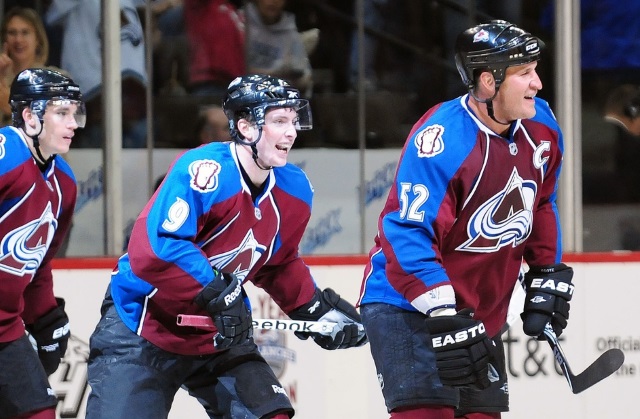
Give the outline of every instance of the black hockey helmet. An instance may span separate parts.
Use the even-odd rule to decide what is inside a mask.
[[[21,112],[27,105],[42,120],[47,104],[51,102],[70,101],[78,105],[75,117],[79,127],[84,127],[86,120],[86,111],[79,86],[69,77],[57,71],[44,68],[30,68],[18,73],[11,84],[9,100],[12,109],[13,125],[20,126],[23,122]]]
[[[463,32],[457,38],[455,48],[455,60],[457,68],[463,82],[470,91],[475,85],[474,71],[479,69],[492,71],[496,82],[496,90],[504,80],[506,67],[524,64],[539,60],[541,50],[545,46],[541,40],[515,25],[503,20],[494,20],[488,23],[478,25]]]
[[[223,109],[229,121],[230,133],[236,141],[243,141],[237,130],[236,123],[240,118],[249,118],[260,127],[265,124],[265,117],[267,109],[273,107],[295,109],[298,114],[296,125],[296,130],[307,130],[312,129],[312,117],[308,100],[302,99],[299,90],[293,87],[285,80],[260,74],[238,77],[229,84],[226,95],[223,101]]]

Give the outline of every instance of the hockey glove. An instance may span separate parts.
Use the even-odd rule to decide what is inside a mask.
[[[296,337],[304,340],[311,336],[316,343],[321,347],[328,350],[341,349],[361,346],[368,342],[359,314],[353,305],[340,297],[336,292],[329,288],[322,291],[316,288],[314,296],[308,303],[289,313],[289,317],[294,320],[315,321],[324,321],[337,323],[330,335],[323,335],[319,333],[295,332]]]
[[[47,375],[53,374],[57,369],[61,361],[65,354],[68,344],[68,340],[70,336],[69,321],[68,317],[64,310],[65,302],[63,298],[55,298],[58,306],[46,314],[35,321],[33,325],[28,325],[26,328],[35,342],[35,347],[38,353],[39,358],[44,368]]]
[[[435,317],[427,317],[426,326],[430,333],[431,345],[435,353],[438,372],[442,384],[450,386],[469,386],[481,389],[488,388],[491,382],[489,376],[490,369],[495,374],[495,370],[491,363],[495,358],[496,347],[493,341],[487,337],[484,325],[481,321],[474,320],[466,311],[462,311],[455,315],[446,315]]]
[[[244,301],[244,293],[241,283],[235,275],[231,274],[218,272],[216,276],[195,298],[196,304],[208,312],[209,315],[213,320],[218,332],[214,335],[214,345],[218,350],[226,349],[232,346],[246,343],[253,335],[253,325],[251,314]]]
[[[521,316],[523,323],[523,329],[526,334],[544,341],[544,330],[546,323],[550,322],[556,335],[560,336],[567,323],[569,315],[570,303],[574,289],[572,284],[573,270],[565,264],[562,263],[550,266],[531,267],[524,279],[526,290],[525,304]]]

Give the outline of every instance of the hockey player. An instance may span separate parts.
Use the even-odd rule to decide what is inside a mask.
[[[0,418],[23,418],[54,419],[57,399],[46,377],[55,371],[65,353],[70,334],[68,318],[64,310],[64,300],[54,297],[51,261],[70,228],[77,192],[76,180],[69,166],[59,155],[68,152],[75,130],[84,126],[86,117],[79,87],[69,78],[57,72],[46,69],[26,69],[17,75],[10,88],[10,101],[13,126],[0,128],[0,227],[1,231],[0,284]],[[30,333],[34,347],[25,333],[25,329]]]
[[[562,133],[548,104],[535,96],[543,88],[536,70],[542,46],[540,39],[506,21],[494,21],[468,29],[459,35],[456,46],[456,66],[469,93],[431,108],[412,128],[402,153],[394,182],[378,223],[378,232],[363,279],[360,310],[388,411],[393,419],[500,418],[500,412],[508,410],[508,391],[500,330],[506,320],[509,302],[524,259],[529,267],[524,279],[527,294],[522,323],[526,334],[540,338],[548,321],[558,335],[566,326],[572,290],[572,269],[561,263],[561,241],[556,196],[563,150]]]
[[[356,309],[330,289],[318,290],[308,268],[298,254],[298,246],[309,219],[313,190],[303,171],[286,162],[299,130],[312,128],[309,103],[284,80],[264,75],[250,75],[235,79],[229,86],[223,105],[234,141],[210,143],[188,151],[176,159],[162,183],[135,222],[127,252],[118,262],[102,307],[102,317],[90,340],[88,418],[158,418],[167,416],[175,393],[182,387],[201,402],[211,418],[290,418],[294,412],[288,396],[253,341],[251,311],[242,287],[243,282],[250,281],[270,294],[283,311],[295,320],[328,320],[338,323],[331,337],[310,333],[313,340],[325,350],[365,345],[366,338]],[[181,314],[209,314],[217,328],[213,331],[176,326],[177,316]]]

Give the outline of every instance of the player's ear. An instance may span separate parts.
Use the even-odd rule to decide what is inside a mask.
[[[493,75],[490,71],[482,71],[478,77],[478,85],[484,90],[491,92],[495,92],[495,79]]]
[[[27,106],[23,108],[22,113],[22,117],[25,122],[25,124],[31,126],[35,126],[35,116],[32,112],[29,106]]]
[[[255,128],[254,124],[253,124],[246,119],[242,118],[240,118],[237,122],[237,128],[241,135],[245,138],[249,139],[253,137],[253,129]]]

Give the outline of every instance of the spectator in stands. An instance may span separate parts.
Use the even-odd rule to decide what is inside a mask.
[[[221,99],[225,93],[229,81],[244,73],[245,69],[244,48],[244,23],[241,15],[233,4],[227,0],[184,0],[184,19],[189,49],[189,90],[192,94],[199,95],[214,96]]]
[[[196,123],[196,134],[200,144],[205,144],[210,142],[223,141],[231,141],[232,139],[230,133],[228,120],[221,106],[215,105],[211,105],[204,108],[200,111],[198,119]]]
[[[1,29],[2,50],[0,52],[0,119],[3,126],[11,123],[11,108],[9,104],[9,92],[11,84],[16,74],[28,68],[43,67],[47,64],[49,49],[49,44],[44,25],[39,15],[34,9],[16,6],[8,11],[4,16]]]
[[[604,108],[604,119],[618,125],[633,136],[640,137],[640,86],[628,84],[623,84],[611,91],[607,98]]]
[[[188,83],[188,44],[185,33],[183,0],[154,0],[150,2],[151,20],[151,39],[150,43],[153,53],[153,94],[182,95],[186,94],[186,87]],[[146,15],[147,0],[136,0],[136,6],[141,17]]]
[[[245,6],[247,33],[246,47],[247,51],[247,72],[266,74],[285,79],[298,89],[304,91],[304,96],[310,96],[312,85],[312,70],[302,37],[297,28],[294,14],[284,10],[287,0],[251,0]]]
[[[617,202],[622,203],[640,203],[640,190],[637,186],[640,182],[640,172],[637,167],[640,159],[640,86],[635,84],[622,84],[613,89],[607,96],[603,108],[604,119],[619,127],[612,136],[613,140],[611,152],[614,164],[610,182],[604,189],[607,203]],[[624,250],[638,250],[634,243],[638,240],[637,224],[625,222],[629,227],[622,229],[626,242],[635,237],[631,242],[624,244]],[[589,179],[592,183],[597,181]]]
[[[84,92],[89,119],[84,133],[73,141],[75,145],[81,147],[102,147],[101,109],[102,77],[102,21],[100,0],[52,0],[45,16],[46,24],[52,26],[59,25],[64,29],[62,45],[61,67],[70,74]],[[145,58],[145,47],[142,27],[134,0],[120,0],[120,31],[121,51],[123,147],[143,147],[146,142],[146,105],[145,92],[147,81]]]

